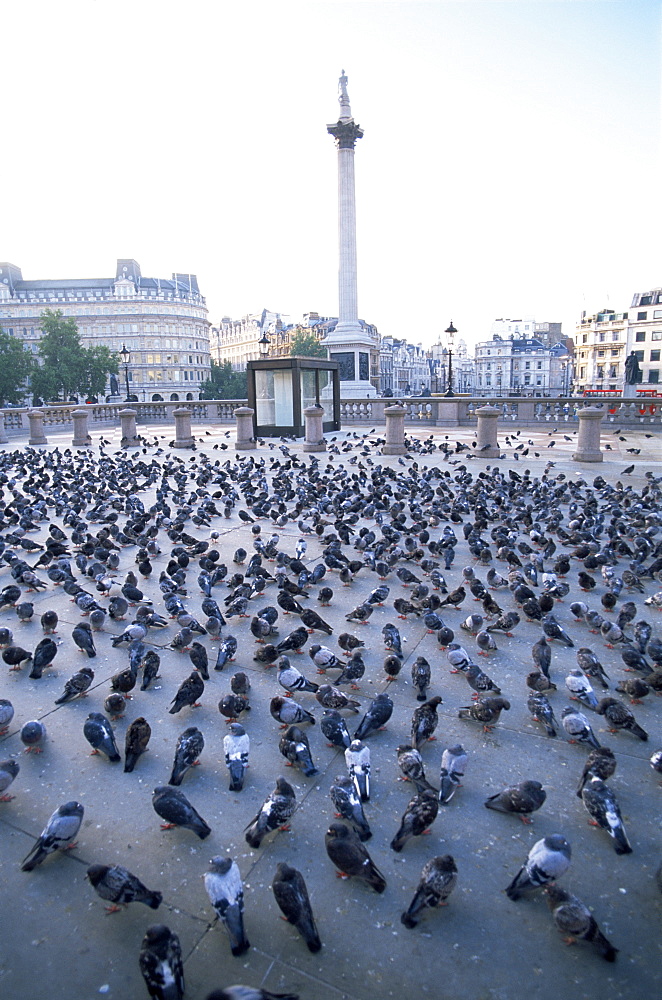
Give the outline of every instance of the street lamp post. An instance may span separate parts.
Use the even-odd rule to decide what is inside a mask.
[[[129,373],[129,366],[130,352],[124,343],[120,352],[119,352],[125,367],[126,402],[130,402]]]
[[[258,342],[258,345],[261,357],[267,357],[269,353],[270,341],[265,331],[262,336]]]
[[[449,348],[448,349],[448,387],[445,393],[445,397],[454,397],[453,386],[452,355],[453,355],[454,335],[458,332],[451,321],[449,326],[445,331],[448,337]]]

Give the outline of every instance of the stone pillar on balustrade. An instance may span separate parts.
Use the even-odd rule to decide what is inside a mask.
[[[4,411],[0,411],[0,445],[8,443],[8,438],[6,430],[5,421],[5,416]]]
[[[324,409],[322,406],[312,405],[305,408],[303,412],[305,421],[305,438],[303,446],[303,452],[320,452],[326,450],[326,443],[323,434],[323,423]]]
[[[72,417],[74,428],[74,432],[72,444],[73,447],[88,447],[92,444],[92,439],[88,431],[88,410],[81,408],[72,411]]]
[[[442,396],[435,399],[437,409],[436,426],[456,427],[460,426],[460,408],[461,402],[458,397],[446,397]]]
[[[235,450],[248,450],[256,448],[253,425],[253,416],[255,412],[253,408],[246,406],[241,406],[234,409],[233,414],[236,420],[236,433]]]
[[[497,438],[497,424],[498,418],[501,414],[501,407],[486,405],[476,409],[477,421],[477,439],[476,456],[484,458],[498,458],[500,454]]]
[[[591,406],[578,409],[577,413],[579,424],[576,452],[572,456],[573,460],[579,462],[603,462],[603,455],[600,445],[601,424],[604,414],[604,410]]]
[[[382,448],[382,455],[402,455],[406,454],[406,449],[404,441],[405,432],[404,429],[404,419],[407,411],[405,406],[399,404],[395,404],[384,408],[384,412],[386,424],[385,427],[385,436],[386,442]]]
[[[175,435],[174,448],[193,448],[195,444],[195,439],[192,434],[191,423],[192,411],[186,407],[178,407],[172,412],[175,419]]]
[[[47,445],[48,441],[45,435],[43,425],[43,414],[41,410],[35,409],[27,412],[30,428],[30,433],[28,443],[31,445]]]
[[[121,426],[121,447],[126,448],[140,446],[140,441],[137,434],[136,420],[137,411],[129,406],[119,411]]]

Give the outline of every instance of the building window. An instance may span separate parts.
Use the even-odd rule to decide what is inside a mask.
[[[542,361],[537,361],[536,366],[537,370],[541,370],[542,368]]]
[[[599,379],[603,379],[604,377],[604,366],[598,366],[597,371],[597,378]]]
[[[650,295],[642,295],[640,299],[640,305],[648,305],[652,304],[652,295],[648,294]]]
[[[660,350],[658,349],[656,350],[651,350],[650,355],[650,361],[653,362],[659,362],[660,360]]]
[[[526,361],[525,364],[525,369],[529,370],[531,366],[531,362],[530,361]]]
[[[604,342],[606,337],[606,333],[604,331],[600,331],[598,336],[599,342]]]
[[[648,379],[649,383],[655,384],[659,383],[659,369],[653,369],[648,372]]]
[[[524,384],[529,387],[531,378],[529,374],[525,374],[524,380]]]
[[[658,331],[653,330],[651,334],[651,340],[654,341],[662,341],[662,330],[656,330]]]
[[[662,310],[655,310],[653,313],[653,318],[656,319],[661,319],[662,317]]]
[[[635,342],[639,343],[644,342],[645,342],[645,331],[637,331],[635,334]]]
[[[648,319],[647,318],[647,312],[643,311],[645,312],[638,312],[637,315],[637,320],[639,321]]]
[[[617,348],[615,349],[611,349],[610,354],[612,357],[620,355],[619,354],[619,349]]]
[[[582,343],[587,343],[588,339],[588,335],[587,334],[583,334],[582,337]]]
[[[599,350],[597,353],[599,358],[600,356],[601,358],[605,356],[605,351],[603,350]]]
[[[643,350],[639,350],[633,352],[639,362],[643,362],[644,360],[644,352]]]
[[[618,341],[619,339],[619,332],[617,331],[613,331],[612,334],[612,341]]]

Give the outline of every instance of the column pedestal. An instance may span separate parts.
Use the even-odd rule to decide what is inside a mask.
[[[489,405],[477,408],[477,441],[476,456],[484,458],[499,458],[500,452],[497,441],[497,422],[501,412],[500,408]]]
[[[175,419],[175,448],[192,448],[195,443],[195,439],[192,435],[191,424],[192,411],[186,407],[178,407],[172,412]]]
[[[48,443],[43,427],[43,413],[39,410],[30,410],[27,415],[29,420],[30,432],[28,443],[31,445],[47,445]]]
[[[382,449],[382,455],[403,455],[407,452],[404,442],[404,418],[407,411],[405,407],[398,404],[385,407],[384,412],[386,422],[385,431],[386,442]]]
[[[248,450],[256,448],[256,442],[253,435],[253,421],[254,409],[247,406],[237,408],[232,412],[236,419],[236,435],[235,450]]]
[[[88,419],[88,411],[85,409],[77,409],[72,411],[72,416],[74,427],[74,434],[72,444],[73,447],[88,447],[92,442],[88,429],[87,423]]]
[[[0,411],[0,445],[8,443],[8,437],[6,432],[5,421],[5,416],[3,411]]]
[[[304,409],[305,427],[305,440],[303,446],[303,452],[320,452],[326,450],[326,443],[323,437],[323,422],[324,410],[322,406],[312,405]]]
[[[605,411],[596,407],[583,407],[577,411],[579,423],[577,446],[577,451],[573,454],[572,459],[579,462],[603,462],[603,454],[600,448],[600,441],[601,423]]]
[[[121,425],[121,446],[125,448],[139,446],[140,442],[137,436],[136,417],[137,411],[129,407],[119,410]]]

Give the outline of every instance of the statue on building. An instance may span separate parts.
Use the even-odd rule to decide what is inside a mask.
[[[628,385],[634,385],[640,381],[641,371],[638,359],[635,351],[631,351],[625,362],[625,383]]]
[[[119,386],[117,378],[115,374],[110,374],[110,391],[111,395],[119,395]]]

